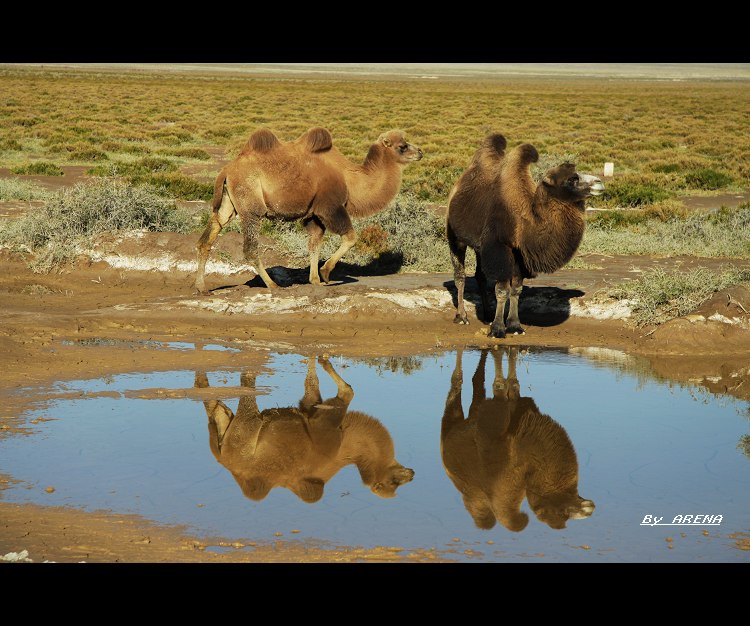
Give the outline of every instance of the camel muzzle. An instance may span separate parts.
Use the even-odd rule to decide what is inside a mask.
[[[579,175],[580,181],[587,186],[591,196],[597,196],[601,195],[605,191],[605,187],[600,178],[592,175],[581,174]]]

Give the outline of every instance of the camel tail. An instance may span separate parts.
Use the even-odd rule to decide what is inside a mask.
[[[327,129],[320,127],[316,127],[309,130],[303,137],[307,150],[314,153],[327,151],[331,149],[332,145],[332,135]]]
[[[214,187],[214,192],[211,205],[213,211],[217,211],[221,205],[223,196],[224,186],[226,179],[226,173],[223,169],[218,175],[215,182]]]
[[[270,130],[264,129],[260,129],[251,135],[243,148],[242,153],[254,152],[261,153],[267,153],[281,145],[278,139]]]

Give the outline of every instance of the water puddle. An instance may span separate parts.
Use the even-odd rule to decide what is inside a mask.
[[[89,339],[71,340],[62,340],[60,345],[71,345],[97,347],[125,347],[133,349],[140,348],[162,348],[180,350],[193,350],[200,349],[214,351],[240,352],[240,348],[218,344],[197,344],[189,342],[164,341],[148,340],[125,340],[106,338],[87,338]]]
[[[3,491],[4,500],[138,514],[158,522],[185,525],[195,534],[253,541],[308,541],[317,545],[403,548],[402,552],[433,548],[443,556],[461,561],[658,562],[748,562],[750,553],[739,548],[736,538],[750,531],[750,409],[746,402],[656,380],[638,368],[638,361],[615,351],[520,350],[504,347],[496,350],[448,352],[438,356],[378,359],[318,358],[272,353],[262,370],[177,371],[113,376],[93,381],[67,381],[56,386],[56,397],[28,413],[35,435],[0,439],[0,471],[18,481]]]

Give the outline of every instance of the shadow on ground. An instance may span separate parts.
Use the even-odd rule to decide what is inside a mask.
[[[338,285],[358,282],[356,276],[380,276],[397,274],[403,265],[403,255],[399,253],[387,252],[372,260],[365,265],[356,265],[342,261],[338,263],[331,274],[329,283]],[[309,267],[301,268],[289,268],[278,265],[267,269],[270,276],[281,287],[290,287],[296,285],[304,285],[309,284]],[[266,288],[260,276],[256,276],[244,284],[249,287]],[[215,288],[214,290],[225,289],[230,285]],[[322,267],[323,261],[318,266]]]
[[[522,324],[528,324],[541,327],[555,326],[563,323],[570,317],[571,299],[583,297],[586,293],[578,289],[568,289],[556,287],[536,287],[524,286],[519,299],[519,318]],[[494,294],[490,292],[490,303],[493,311],[483,315],[478,284],[474,277],[467,277],[464,295],[465,303],[473,305],[475,314],[478,320],[490,323],[494,315],[496,304]],[[452,280],[442,284],[451,294],[453,306],[457,307],[457,290]],[[505,314],[507,315],[510,302],[506,302]]]

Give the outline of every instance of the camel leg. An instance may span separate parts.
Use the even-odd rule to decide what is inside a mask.
[[[307,358],[308,369],[304,384],[304,395],[300,402],[300,409],[307,414],[311,414],[314,410],[315,406],[322,402],[319,386],[319,381],[316,370],[316,361],[314,357]]]
[[[323,226],[336,235],[341,235],[341,244],[339,247],[323,265],[320,269],[320,274],[326,285],[333,269],[339,261],[352,247],[357,241],[357,236],[352,225],[352,221],[344,206],[339,206],[327,216],[325,220],[321,219]]]
[[[240,214],[244,239],[243,242],[243,251],[246,261],[255,264],[258,274],[269,289],[278,288],[278,286],[272,279],[267,272],[260,256],[258,249],[258,239],[257,235],[260,222],[260,216],[246,212]]]
[[[310,414],[307,423],[308,431],[318,453],[328,456],[335,456],[341,445],[343,435],[342,424],[349,405],[354,396],[352,388],[334,370],[327,358],[322,357],[317,360],[337,386],[337,394],[335,398],[328,399],[316,405],[314,413]]]
[[[195,282],[195,286],[199,294],[205,295],[209,293],[205,288],[205,267],[210,251],[216,240],[221,230],[232,218],[236,213],[234,206],[231,201],[228,194],[225,189],[220,207],[213,211],[206,228],[200,238],[197,247],[197,273]]]
[[[234,417],[232,411],[223,402],[216,400],[208,400],[203,403],[208,418],[209,440],[210,447],[215,457],[219,460],[221,453],[221,448],[225,434]],[[196,371],[194,385],[195,388],[209,388],[209,383],[206,373],[201,371]]]
[[[487,274],[487,279],[495,284],[496,306],[494,318],[487,336],[498,338],[503,338],[507,335],[504,320],[504,313],[506,300],[511,290],[512,280],[516,274],[513,253],[509,247],[496,240],[487,240],[481,248],[481,256],[484,270]]]
[[[354,397],[354,393],[352,387],[342,379],[334,369],[327,358],[321,357],[318,361],[325,371],[330,376],[337,386],[337,398],[348,405]]]
[[[493,398],[507,399],[506,391],[507,383],[503,370],[503,357],[505,353],[504,349],[493,350],[492,354],[495,368],[495,375],[493,383]]]
[[[485,376],[486,362],[488,350],[483,349],[480,355],[480,359],[475,372],[472,378],[472,398],[469,410],[469,420],[476,416],[480,407],[486,399],[485,392]]]
[[[445,437],[446,433],[450,431],[453,426],[464,422],[464,414],[461,399],[462,385],[463,381],[462,362],[462,351],[459,347],[456,352],[456,362],[454,370],[451,377],[451,386],[447,397],[441,425],[441,439]]]
[[[260,416],[260,411],[257,405],[257,397],[254,395],[241,396],[238,405],[237,414],[245,416]],[[249,369],[241,373],[240,378],[240,386],[255,389],[256,387],[256,373],[252,373]]]
[[[465,309],[464,303],[465,275],[465,265],[466,245],[458,242],[450,226],[447,226],[447,233],[451,259],[454,271],[454,281],[457,291],[457,313],[454,319],[454,323],[467,325],[469,322]]]
[[[305,222],[304,225],[308,233],[308,247],[310,254],[310,267],[309,280],[311,284],[319,285],[321,283],[318,266],[319,258],[319,253],[325,232],[325,228],[320,221],[313,217]]]
[[[493,356],[495,360],[495,378],[493,384],[493,397],[505,400],[517,400],[520,396],[520,386],[517,379],[516,370],[516,360],[517,350],[514,346],[507,349],[508,363],[508,373],[506,378],[503,374],[503,355],[507,353],[505,349],[493,351]]]
[[[506,329],[504,321],[504,313],[506,300],[510,291],[510,281],[497,281],[495,285],[496,307],[495,316],[489,331],[488,336],[498,338],[504,338],[506,335]]]
[[[330,275],[337,263],[346,252],[353,247],[357,239],[356,233],[353,228],[351,230],[341,235],[341,242],[340,246],[321,268],[320,273],[323,280],[326,284],[329,282]]]
[[[482,269],[481,262],[481,258],[479,254],[476,255],[476,268],[475,277],[477,281],[482,305],[482,321],[489,321],[489,319],[491,308],[487,290],[487,279]]]
[[[518,312],[519,297],[522,291],[523,285],[523,278],[514,276],[511,282],[510,292],[510,303],[507,321],[507,327],[506,332],[509,334],[525,334],[525,331],[520,324]]]

